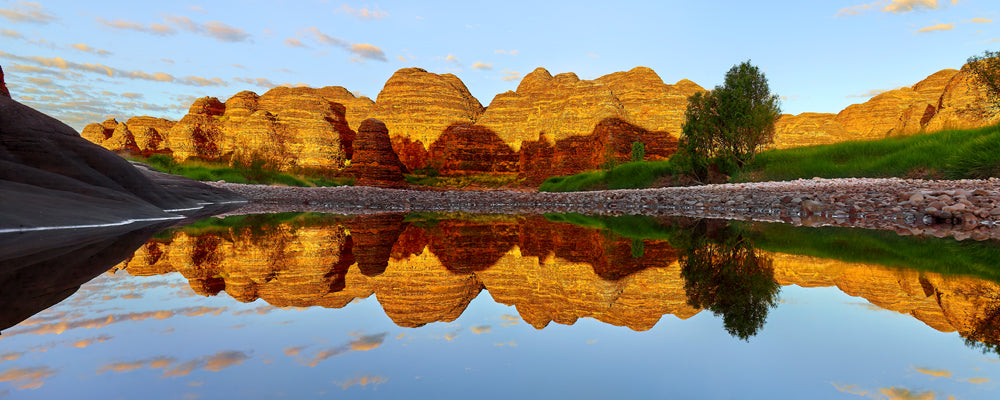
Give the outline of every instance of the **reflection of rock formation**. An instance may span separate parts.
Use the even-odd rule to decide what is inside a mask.
[[[319,224],[290,223],[268,226],[252,232],[243,228],[194,236],[181,232],[164,241],[151,241],[120,267],[136,275],[162,274],[173,270],[183,273],[197,293],[211,295],[223,290],[242,302],[260,298],[275,306],[304,306],[343,307],[354,299],[375,296],[389,317],[400,326],[412,327],[434,322],[455,320],[484,288],[496,302],[515,306],[524,320],[539,329],[553,321],[570,325],[583,316],[638,330],[650,329],[667,313],[685,320],[701,311],[689,305],[677,250],[661,240],[634,241],[589,228],[548,221],[539,217],[477,217],[460,220],[414,220],[406,223],[400,215],[376,215]],[[781,285],[835,286],[851,296],[859,296],[882,308],[908,314],[943,332],[970,332],[1000,300],[1000,285],[989,281],[780,254],[768,254],[774,279]]]
[[[388,315],[402,327],[456,319],[484,287],[500,302],[516,305],[533,325],[540,328],[554,320],[565,324],[587,316],[638,329],[650,329],[665,312],[687,317],[697,312],[684,304],[683,283],[659,283],[663,268],[675,261],[674,251],[663,241],[646,241],[643,254],[636,254],[633,240],[609,237],[596,230],[549,222],[540,217],[473,220],[447,220],[409,224],[399,215],[373,215],[340,222],[295,228],[295,223],[266,226],[253,232],[242,228],[193,236],[180,232],[168,240],[152,240],[120,267],[135,275],[150,275],[178,271],[187,278],[196,293],[211,296],[223,290],[241,302],[261,298],[273,305],[342,307],[355,298],[366,298],[374,292]],[[668,292],[643,296],[646,287],[662,288]],[[549,288],[541,292],[534,289],[539,285]],[[653,299],[670,299],[667,305]],[[552,249],[538,243],[553,244]]]

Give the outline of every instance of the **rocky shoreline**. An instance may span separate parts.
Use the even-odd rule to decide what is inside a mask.
[[[808,180],[713,185],[632,190],[611,190],[587,192],[555,193],[501,190],[463,191],[435,191],[362,187],[305,188],[217,183],[211,185],[231,190],[249,199],[250,203],[234,214],[295,211],[352,214],[407,212],[452,212],[537,214],[554,212],[611,215],[637,214],[659,216],[685,216],[779,222],[810,226],[837,226],[892,230],[905,235],[953,236],[959,240],[1000,239],[1000,179],[943,181],[890,178],[865,178],[825,179],[816,178]]]

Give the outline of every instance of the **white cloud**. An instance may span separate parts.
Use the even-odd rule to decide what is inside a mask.
[[[504,75],[500,78],[504,81],[512,81],[520,79],[522,75],[522,73],[517,71],[513,71],[508,69],[504,69],[501,73]]]
[[[371,10],[367,8],[356,9],[352,8],[345,4],[335,12],[345,12],[354,16],[359,19],[364,20],[382,19],[388,16],[387,12],[380,10],[376,6],[374,10]]]
[[[233,27],[220,21],[211,21],[204,23],[199,23],[181,15],[164,15],[164,23],[154,23],[147,25],[127,20],[118,19],[110,21],[100,17],[97,18],[98,23],[115,29],[130,30],[158,35],[174,35],[178,29],[199,35],[213,38],[219,41],[228,42],[240,42],[247,41],[252,36],[241,29]]]
[[[949,23],[947,24],[939,24],[926,27],[922,28],[917,31],[919,33],[923,33],[935,31],[950,30],[954,29],[954,23]]]
[[[308,48],[310,47],[306,45],[296,38],[286,38],[284,42],[286,46],[293,47],[304,48]]]
[[[458,57],[455,56],[451,54],[449,54],[444,58],[446,62],[454,63],[458,63],[459,61]]]
[[[517,55],[518,51],[519,50],[495,50],[494,52],[497,54],[516,55]]]
[[[70,46],[70,47],[80,51],[96,54],[103,56],[111,55],[112,53],[102,49],[91,47],[83,43],[78,43]]]
[[[491,63],[476,62],[472,65],[472,69],[490,70],[494,69]]]
[[[0,9],[0,17],[16,23],[26,22],[29,23],[46,24],[58,18],[53,15],[43,6],[36,2],[20,1],[14,7],[6,9]]]
[[[897,13],[905,13],[915,11],[922,9],[937,9],[942,2],[939,0],[878,0],[871,3],[857,5],[849,7],[843,8],[837,12],[836,16],[840,16],[859,15],[870,10],[875,9],[885,12]],[[953,4],[957,4],[959,0],[946,0]]]

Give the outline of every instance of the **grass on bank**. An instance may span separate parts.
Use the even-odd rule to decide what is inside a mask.
[[[732,176],[731,182],[757,182],[820,178],[873,177],[890,177],[936,179],[974,179],[1000,176],[1000,125],[976,129],[950,130],[933,133],[866,141],[847,142],[825,145],[766,151],[758,154],[753,163]],[[586,172],[574,175],[548,178],[538,189],[553,192],[651,187],[660,180],[667,181],[682,172],[668,161],[634,162],[618,166],[608,170]]]
[[[314,186],[335,186],[352,185],[354,180],[347,178],[331,178],[313,174],[308,175],[290,174],[258,168],[250,168],[231,166],[225,163],[199,160],[189,160],[179,163],[175,161],[168,155],[154,155],[147,158],[130,158],[131,160],[145,163],[159,171],[183,176],[200,181],[216,181],[223,180],[229,183],[264,184],[305,187]]]
[[[892,177],[934,179],[973,179],[1000,176],[1000,125],[975,129],[951,130],[901,137],[894,137],[878,140],[847,142],[834,144],[761,152],[748,168],[733,177],[734,182],[789,180],[801,178]]]
[[[1000,247],[995,241],[956,241],[952,239],[923,236],[901,236],[894,232],[842,227],[806,227],[777,223],[752,223],[730,220],[729,224],[741,225],[749,234],[755,248],[771,252],[801,255],[852,263],[872,264],[892,268],[909,269],[951,275],[969,276],[1000,283]],[[607,230],[620,236],[632,239],[652,239],[667,240],[674,247],[683,246],[684,236],[692,233],[670,221],[647,216],[593,216],[577,214],[545,214],[548,220]]]
[[[436,174],[416,173],[403,176],[407,182],[412,185],[442,188],[494,188],[514,186],[521,184],[524,180],[515,174],[479,174],[463,176],[440,176]]]
[[[680,171],[672,165],[670,160],[665,161],[641,161],[625,163],[606,170],[586,172],[568,176],[558,176],[549,178],[541,184],[538,191],[559,192],[589,190],[618,189],[630,189],[651,187],[658,180],[675,175]]]

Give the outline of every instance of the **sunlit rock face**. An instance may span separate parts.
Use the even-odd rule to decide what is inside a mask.
[[[601,121],[610,118],[617,118],[651,131],[661,131],[679,135],[688,96],[704,89],[688,81],[684,80],[675,85],[666,85],[651,69],[638,67],[626,72],[619,72],[591,80],[580,80],[574,73],[564,73],[553,76],[543,68],[538,68],[524,77],[516,91],[496,95],[477,123],[493,131],[506,143],[519,150],[523,142],[540,140],[547,133],[553,142],[576,136],[589,135]]]
[[[434,74],[418,68],[405,68],[397,71],[390,77],[377,97],[374,107],[368,117],[377,119],[385,123],[393,137],[402,137],[422,143],[425,148],[435,142],[448,126],[454,123],[474,123],[484,111],[479,101],[473,97],[462,81],[453,74]],[[415,166],[406,165],[411,168]]]
[[[963,70],[946,69],[933,74],[913,86],[886,91],[875,96],[863,103],[850,105],[838,114],[805,113],[797,115],[783,115],[777,124],[774,147],[783,148],[832,143],[854,140],[868,140],[900,135],[907,135],[951,129],[961,129],[988,126],[1000,122],[1000,113],[992,111],[984,92],[970,81],[969,72],[964,67]]]

